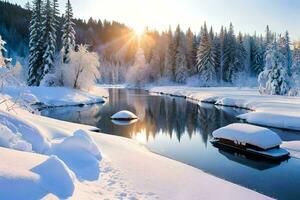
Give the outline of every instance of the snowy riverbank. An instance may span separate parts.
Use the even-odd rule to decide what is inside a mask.
[[[251,110],[251,112],[238,116],[239,118],[243,119],[249,123],[266,126],[300,131],[300,97],[298,97],[260,95],[257,89],[247,88],[200,88],[196,87],[174,86],[165,86],[163,87],[151,87],[149,90],[150,92],[184,97],[198,101],[199,103],[204,102],[212,103],[217,105],[237,107]]]
[[[1,92],[10,96],[15,100],[22,99],[26,100],[32,104],[41,104],[46,107],[69,106],[80,105],[87,104],[100,103],[104,102],[106,97],[108,97],[108,93],[106,89],[96,86],[92,87],[90,91],[86,92],[81,91],[68,88],[64,87],[25,87],[19,87],[3,87]]]
[[[152,153],[147,150],[142,146],[131,140],[89,131],[94,127],[65,122],[32,114],[25,110],[17,108],[10,112],[6,111],[7,105],[14,103],[8,99],[5,105],[1,103],[0,108],[1,118],[0,122],[2,133],[0,139],[0,143],[4,148],[0,147],[0,155],[3,161],[0,165],[0,184],[6,187],[0,187],[0,199],[54,199],[58,198],[77,199],[194,199],[267,199],[269,198],[245,188],[207,174],[199,170],[189,166]],[[40,92],[38,98],[44,100],[47,93],[45,91],[44,96]],[[46,102],[55,102],[49,95]],[[183,188],[182,185],[189,185]],[[19,191],[14,193],[9,191]]]

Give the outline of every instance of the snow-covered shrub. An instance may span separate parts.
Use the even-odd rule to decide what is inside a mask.
[[[283,95],[287,94],[291,87],[291,81],[287,71],[287,68],[284,55],[281,52],[276,41],[271,44],[266,53],[266,62],[265,71],[261,72],[258,79],[260,92],[264,94],[279,95]]]
[[[70,54],[70,59],[69,63],[61,65],[61,69],[57,69],[56,74],[59,76],[61,76],[63,85],[69,87],[82,90],[88,90],[90,86],[94,84],[97,79],[100,78],[99,66],[100,66],[98,55],[94,52],[90,52],[87,50],[87,46],[83,45],[79,45],[81,46],[78,46],[78,51],[71,51]],[[60,70],[62,71],[57,71]]]
[[[148,76],[147,71],[148,65],[146,62],[146,61],[143,50],[140,48],[137,52],[135,57],[135,61],[133,65],[129,69],[129,71],[126,78],[127,82],[136,85],[142,85],[148,82]]]

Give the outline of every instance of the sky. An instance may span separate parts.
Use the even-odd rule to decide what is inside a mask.
[[[195,33],[199,31],[202,24],[206,21],[208,26],[213,26],[215,31],[219,31],[221,25],[228,26],[232,21],[236,32],[240,31],[253,34],[255,30],[259,34],[264,33],[267,23],[272,31],[279,33],[284,33],[287,29],[290,33],[292,39],[300,39],[300,0],[71,0],[75,17],[86,19],[92,17],[96,19],[101,19],[114,20],[125,24],[137,30],[142,29],[147,26],[152,29],[165,30],[171,25],[174,29],[178,23],[185,30],[190,26]],[[29,0],[10,0],[9,1],[23,5]],[[67,0],[59,0],[61,10],[63,11]]]

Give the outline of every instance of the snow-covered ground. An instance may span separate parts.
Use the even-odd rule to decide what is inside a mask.
[[[7,106],[15,104],[9,100],[4,104],[0,104],[0,125],[1,131],[0,146],[0,199],[123,199],[270,199],[256,192],[215,177],[189,166],[152,153],[132,140],[89,131],[95,127],[65,122],[33,114],[18,107],[10,112],[6,111]],[[57,102],[50,97],[45,97],[49,93],[39,92],[38,101]],[[8,88],[3,91],[13,91]],[[58,94],[52,94],[52,95],[58,98]],[[61,106],[63,101],[59,101]]]
[[[151,87],[148,91],[155,93],[167,94],[177,96],[181,96],[201,102],[206,102],[213,103],[217,105],[238,107],[248,109],[253,111],[239,116],[239,118],[243,119],[249,123],[266,126],[280,128],[295,130],[300,130],[300,97],[277,96],[265,95],[260,95],[257,89],[247,88],[235,88],[231,87],[225,88],[201,88],[197,87],[175,86],[166,86],[162,87]]]
[[[99,103],[105,101],[103,97],[108,97],[108,91],[103,88],[96,86],[92,87],[89,92],[84,92],[68,88],[62,87],[22,87],[12,86],[14,87],[4,87],[2,90],[3,93],[9,95],[15,99],[23,99],[27,100],[32,103],[41,103],[47,106],[58,106],[75,105],[86,104]]]

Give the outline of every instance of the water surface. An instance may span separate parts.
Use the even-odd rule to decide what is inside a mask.
[[[73,122],[91,125],[98,127],[104,133],[116,135],[131,138],[147,146],[151,151],[193,166],[216,176],[238,184],[267,195],[280,199],[300,199],[300,160],[292,158],[286,161],[279,163],[272,163],[252,158],[233,152],[216,148],[209,142],[212,137],[210,133],[219,128],[238,121],[235,116],[247,112],[246,110],[224,107],[218,107],[211,104],[202,104],[199,106],[193,102],[186,100],[182,98],[156,95],[151,95],[147,92],[142,90],[116,89],[109,89],[109,101],[103,105],[95,105],[83,107],[71,107],[47,109],[42,111],[42,115]],[[136,122],[128,125],[124,125],[110,120],[110,116],[121,110],[128,110],[136,114],[140,119]],[[296,132],[282,131],[274,129],[284,140],[300,140],[300,133]]]

